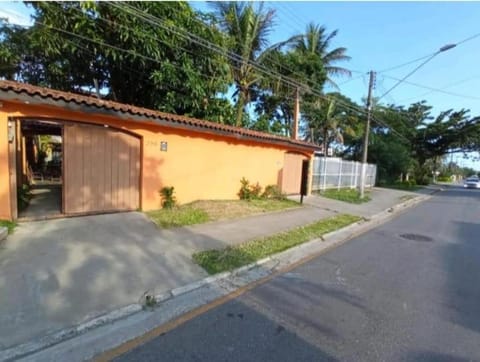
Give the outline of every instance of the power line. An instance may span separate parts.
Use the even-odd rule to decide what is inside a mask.
[[[168,31],[175,32],[171,27],[174,27],[183,31],[188,35],[188,40],[192,41],[191,36],[195,37],[196,39],[206,43],[209,45],[222,50],[223,54],[226,52],[229,59],[235,58],[234,60],[240,63],[245,63],[245,60],[239,55],[233,52],[226,50],[211,42],[177,26],[173,25],[169,28],[168,25],[164,25],[164,20],[156,16],[147,13],[130,5],[124,4],[124,6],[114,4],[110,4],[123,11],[142,18],[152,24],[152,20],[157,25]],[[265,52],[265,59],[270,59],[271,63],[285,70],[291,74],[307,81],[308,87],[313,88],[318,86],[304,76],[305,75],[288,67],[280,62],[275,60],[272,52]],[[258,71],[258,67],[268,70],[266,66],[251,60],[247,60],[247,64],[254,65]],[[279,76],[290,79],[293,82],[300,84],[300,82],[295,79],[288,77],[278,73]],[[199,19],[193,18],[194,21],[204,26],[205,24]],[[281,47],[288,44],[287,42],[280,42],[271,46],[271,48],[278,44],[282,44]],[[175,12],[180,13],[179,9],[172,8],[171,10]],[[163,26],[157,22],[161,22],[164,26]],[[304,36],[301,32],[299,36]],[[360,72],[358,71],[352,70],[352,72]],[[185,35],[175,34],[186,37]]]
[[[130,55],[139,57],[155,62],[159,63],[159,60],[126,49],[80,35],[66,30],[57,28],[37,21],[38,24],[45,26],[49,28],[78,38],[83,40],[92,42],[100,45],[109,47],[130,54]],[[293,81],[287,77],[281,75],[266,71],[261,68],[257,68],[258,66],[255,62],[250,62],[252,66],[256,67],[256,69],[262,72],[271,76],[275,76],[280,81],[290,86],[296,87],[300,87],[304,89],[308,89],[310,87],[305,87],[305,85],[295,81]],[[347,109],[364,114],[367,112],[363,109],[343,102],[337,99],[337,104],[343,105]],[[332,100],[332,98],[318,92],[311,90],[313,94],[323,99]],[[399,133],[390,126],[384,125],[387,127],[398,134]],[[181,36],[178,32],[172,31],[172,29],[165,29],[168,30]],[[200,45],[205,47],[207,45],[200,43]],[[234,53],[233,53],[236,57],[240,57]],[[206,43],[210,43],[209,42],[203,39]],[[288,100],[293,98],[287,97]],[[232,56],[234,59],[236,58]]]
[[[144,19],[144,20],[157,25],[166,30],[178,35],[186,38],[200,45],[208,48],[214,51],[219,51],[230,59],[245,62],[239,55],[230,51],[226,51],[222,48],[218,49],[218,46],[186,30],[173,25],[169,27],[164,25],[161,19],[152,15],[146,13],[134,8],[129,12],[131,14]],[[330,98],[311,88],[311,87],[291,78],[267,69],[264,67],[253,61],[249,60],[247,63],[260,72],[275,78],[282,82],[295,88],[305,89],[315,95],[328,100],[332,100]],[[133,8],[130,6],[125,4],[121,7],[113,2],[111,5],[123,10],[124,7],[129,8]],[[186,34],[184,34],[171,28],[181,29]],[[360,112],[365,112],[364,110],[360,110]]]
[[[476,33],[478,34],[475,34],[457,43],[457,45],[459,45],[472,40],[478,37],[480,37],[480,33]]]
[[[410,77],[412,75],[422,67],[432,60],[435,56],[439,54],[439,52],[435,53],[429,57],[427,59],[401,79],[399,79],[397,83],[389,89],[379,97],[377,98],[377,102],[385,96],[392,91],[402,83],[406,81],[406,79]]]
[[[417,62],[424,59],[428,58],[436,54],[437,53],[432,53],[410,61],[394,66],[378,71],[377,73],[382,73],[386,72],[403,67]]]
[[[460,84],[476,79],[480,78],[480,74],[476,76],[470,77],[462,80],[447,84],[439,88],[443,91],[447,88],[450,88],[459,84]],[[427,95],[435,92],[433,89],[429,91],[421,94],[417,96],[405,98],[400,100],[399,102],[401,103],[407,101],[415,99],[418,99]]]
[[[420,88],[430,90],[429,94],[430,93],[433,92],[437,92],[445,94],[462,98],[464,98],[476,100],[480,100],[480,97],[478,97],[467,95],[446,91],[442,89],[435,88],[428,86],[408,81],[403,80],[404,83]],[[397,81],[401,81],[401,80],[395,77],[384,75],[384,77],[392,79]]]

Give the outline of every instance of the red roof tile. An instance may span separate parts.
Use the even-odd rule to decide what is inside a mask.
[[[0,80],[0,91],[9,92],[31,96],[38,96],[56,101],[64,101],[67,103],[72,103],[109,110],[122,113],[128,113],[134,115],[163,120],[168,122],[177,123],[201,132],[202,130],[212,132],[217,132],[222,134],[229,133],[233,136],[240,136],[267,141],[272,141],[272,143],[283,143],[287,145],[295,145],[312,149],[320,149],[317,145],[280,136],[217,123],[153,110],[101,99],[92,96],[88,96],[41,87],[35,86],[28,84],[4,80]]]

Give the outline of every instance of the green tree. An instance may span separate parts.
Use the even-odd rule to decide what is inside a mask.
[[[338,29],[328,33],[326,27],[312,23],[309,23],[305,33],[296,43],[294,48],[301,54],[307,55],[308,54],[316,56],[320,58],[327,75],[326,83],[338,89],[338,84],[332,79],[337,76],[351,76],[351,72],[347,69],[339,66],[336,63],[350,60],[351,58],[346,54],[347,50],[345,47],[341,47],[331,50],[330,47],[332,39],[338,34]]]
[[[272,9],[264,9],[263,3],[257,4],[250,2],[231,2],[211,2],[219,22],[220,28],[228,37],[227,50],[230,54],[229,63],[236,90],[234,94],[237,109],[236,126],[242,126],[244,118],[245,107],[258,96],[258,87],[265,76],[264,72],[258,70],[258,66],[263,64],[266,60],[275,50],[292,41],[291,39],[268,47],[268,37],[272,30],[275,13]]]
[[[27,30],[10,28],[10,33],[0,39],[0,54],[8,55],[9,72],[0,69],[1,75],[11,77],[13,68],[17,79],[68,91],[83,92],[99,90],[107,93],[104,97],[121,102],[169,112],[200,117],[211,116],[216,110],[229,112],[222,101],[217,99],[217,94],[226,92],[230,81],[228,66],[223,56],[196,44],[191,40],[152,22],[145,21],[145,14],[160,22],[172,23],[170,19],[175,19],[174,25],[209,41],[222,45],[225,37],[214,27],[209,26],[205,16],[196,12],[186,2],[138,2],[120,3],[98,2],[33,2],[35,25]],[[26,55],[33,65],[29,68],[24,65]],[[23,40],[26,46],[19,44]]]

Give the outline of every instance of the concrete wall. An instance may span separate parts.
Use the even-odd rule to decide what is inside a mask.
[[[159,209],[161,201],[159,190],[165,186],[174,186],[177,199],[181,204],[204,199],[236,199],[240,184],[240,179],[244,177],[263,186],[280,183],[284,161],[285,152],[300,151],[294,147],[270,145],[249,141],[156,125],[152,123],[122,120],[113,116],[66,110],[60,107],[4,102],[0,112],[0,176],[2,181],[0,188],[0,217],[10,219],[10,204],[8,182],[8,159],[7,116],[83,122],[108,125],[131,132],[139,136],[142,141],[141,196],[141,209],[146,210]],[[167,151],[162,151],[162,142],[166,142]],[[309,157],[313,156],[313,152],[305,154]]]
[[[10,200],[10,186],[9,163],[8,131],[8,120],[7,115],[0,107],[0,219],[11,219],[11,215],[10,209],[11,205]]]

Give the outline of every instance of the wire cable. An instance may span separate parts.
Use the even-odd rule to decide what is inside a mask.
[[[402,82],[420,88],[430,90],[429,94],[430,93],[433,92],[437,92],[445,94],[452,96],[463,98],[476,100],[480,100],[480,97],[478,97],[451,92],[436,88],[420,84],[414,82],[408,81],[403,80]],[[397,81],[401,81],[398,78],[386,75],[383,76]]]

